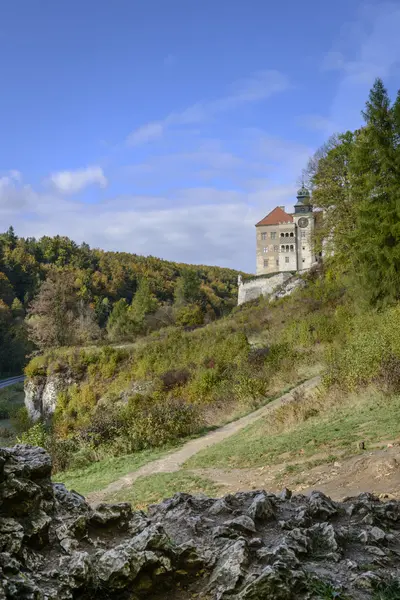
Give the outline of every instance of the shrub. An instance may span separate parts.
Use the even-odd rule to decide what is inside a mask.
[[[105,406],[99,406],[97,409],[89,423],[84,427],[80,428],[78,435],[80,440],[86,444],[90,444],[94,447],[97,447],[102,444],[109,442],[117,437],[124,428],[124,418],[123,411],[121,408]]]
[[[25,406],[24,406],[11,413],[11,423],[15,431],[20,434],[27,431],[32,425],[32,421],[27,410]]]
[[[25,432],[21,434],[21,436],[17,438],[18,443],[27,444],[35,446],[39,446],[43,448],[48,449],[49,443],[49,436],[45,426],[42,422],[38,422]]]
[[[257,348],[250,349],[248,357],[248,361],[251,365],[260,366],[264,365],[270,353],[270,347]]]
[[[203,312],[201,308],[198,304],[189,304],[183,306],[177,310],[175,315],[177,324],[185,327],[189,327],[202,325],[204,321],[204,316]]]
[[[190,377],[190,372],[186,369],[181,369],[179,370],[170,370],[166,372],[160,376],[161,388],[162,391],[169,391],[179,386],[185,385],[189,381]]]
[[[194,405],[187,403],[180,399],[172,399],[152,397],[136,396],[130,399],[124,413],[124,420],[126,424],[126,434],[130,441],[132,450],[140,450],[145,448],[161,446],[192,434],[199,428],[201,420],[199,412]]]
[[[208,400],[212,396],[216,389],[223,380],[223,376],[219,368],[205,368],[197,370],[187,390],[187,392],[190,398],[195,402],[203,402]]]
[[[379,375],[378,380],[382,387],[384,392],[389,394],[396,393],[400,393],[400,357],[393,354],[390,355],[383,359]]]
[[[66,470],[73,461],[74,457],[79,450],[79,446],[76,440],[72,439],[63,439],[56,438],[54,434],[52,434],[48,442],[48,448],[52,457],[53,469],[53,473]]]
[[[268,385],[267,381],[261,378],[253,377],[254,376],[241,375],[233,388],[235,396],[243,403],[248,404],[252,407],[257,407],[262,397],[265,397],[268,391]]]

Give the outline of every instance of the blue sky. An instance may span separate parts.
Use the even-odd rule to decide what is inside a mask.
[[[107,249],[127,251],[186,262],[216,264],[254,272],[255,223],[278,204],[291,208],[306,159],[334,132],[357,127],[361,122],[360,112],[376,75],[382,77],[393,95],[400,79],[400,2],[341,0],[331,3],[314,0],[273,2],[266,0],[62,0],[56,1],[4,0],[0,30],[0,56],[3,84],[0,99],[0,222],[3,231],[12,223],[20,235],[36,236],[60,234]]]

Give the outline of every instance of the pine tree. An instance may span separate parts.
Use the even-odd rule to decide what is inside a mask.
[[[148,278],[142,277],[139,282],[138,288],[132,301],[130,311],[133,319],[138,323],[140,328],[143,324],[146,316],[155,312],[158,306],[157,298],[152,294]]]
[[[355,258],[353,267],[372,303],[390,302],[400,296],[400,242],[398,198],[398,189],[400,177],[395,119],[399,110],[398,106],[391,107],[388,94],[381,80],[377,79],[371,91],[363,116],[367,124],[358,137],[351,160],[352,184],[352,192],[357,203],[357,211],[353,241]]]

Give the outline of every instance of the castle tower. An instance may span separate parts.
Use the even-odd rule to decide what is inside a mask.
[[[303,186],[298,190],[297,197],[297,202],[295,206],[295,211],[293,216],[296,227],[297,255],[297,263],[299,271],[310,269],[315,262],[315,258],[313,248],[313,239],[315,223],[315,218],[312,207],[310,195],[309,191]]]

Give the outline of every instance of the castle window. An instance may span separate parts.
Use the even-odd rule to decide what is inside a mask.
[[[294,250],[294,246],[292,245],[290,245],[290,251],[293,252]]]
[[[266,240],[267,239],[267,235],[264,231],[262,234],[261,232],[261,238],[262,240]]]
[[[289,257],[285,257],[285,263],[289,263],[290,258]]]
[[[263,250],[264,253],[267,253],[268,251],[268,247],[264,247]]]
[[[285,251],[288,252],[289,252],[289,245],[286,245],[285,247]]]
[[[281,252],[284,252],[285,251],[285,247],[283,244],[281,247]]]
[[[281,239],[282,238],[284,237],[284,233],[282,232],[280,235]]]
[[[268,259],[264,259],[263,264],[264,264],[264,268],[267,268],[269,263],[269,260]]]
[[[294,237],[294,233],[292,231],[290,234],[290,237]]]
[[[289,237],[289,233],[285,233],[285,237]]]
[[[279,251],[279,247],[280,246],[274,245],[273,249],[275,253]]]
[[[271,232],[271,233],[270,235],[272,240],[276,239],[276,232]]]
[[[304,252],[306,248],[303,246],[302,249]]]

